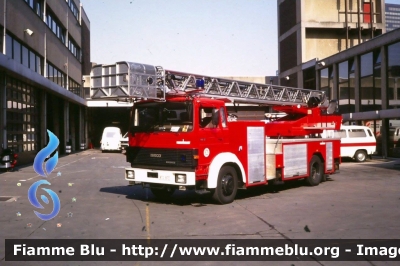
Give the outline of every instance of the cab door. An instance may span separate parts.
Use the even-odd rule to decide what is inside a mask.
[[[228,131],[225,110],[224,106],[201,105],[199,109],[198,117],[199,133],[199,155],[202,163],[209,165],[216,156],[221,153],[227,151],[228,139]]]

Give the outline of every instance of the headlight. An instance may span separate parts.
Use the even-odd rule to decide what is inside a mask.
[[[130,170],[127,170],[126,173],[126,177],[129,179],[134,179],[135,178],[135,174],[134,171]]]
[[[175,181],[176,183],[180,183],[185,184],[186,182],[186,174],[175,174]]]

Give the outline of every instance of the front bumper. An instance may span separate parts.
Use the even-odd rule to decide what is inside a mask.
[[[180,186],[195,186],[196,182],[195,177],[195,172],[172,170],[156,170],[136,168],[125,168],[125,180],[129,181],[130,184],[134,183],[135,184],[143,183],[152,184],[158,184]],[[132,179],[130,174],[128,175],[128,171],[134,171],[134,176]],[[182,182],[184,176],[185,178],[185,182]]]

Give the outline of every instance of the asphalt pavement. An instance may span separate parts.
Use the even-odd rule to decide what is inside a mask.
[[[298,181],[275,187],[268,186],[239,192],[235,201],[227,205],[217,205],[206,196],[199,196],[191,191],[177,191],[169,201],[157,200],[149,190],[139,186],[129,187],[124,179],[124,168],[129,166],[123,153],[102,153],[98,150],[92,149],[59,158],[56,167],[46,179],[35,172],[32,165],[19,166],[12,172],[0,172],[0,204],[1,208],[0,227],[0,265],[83,265],[188,265],[188,262],[140,262],[9,262],[4,260],[5,252],[5,239],[186,239],[400,239],[400,159],[391,158],[383,159],[376,157],[364,163],[355,163],[349,160],[344,160],[339,173],[331,176],[327,181],[315,187],[309,187]],[[44,209],[36,209],[28,200],[28,191],[32,184],[40,180],[46,180],[51,184],[44,187],[54,191],[60,199],[60,211],[53,219],[46,221],[39,219],[34,212],[51,213],[53,209],[53,204],[44,204]],[[313,261],[277,262],[245,262],[249,265],[398,265],[397,262],[377,261],[342,262],[322,261],[317,260]],[[197,265],[242,265],[244,262],[191,262]]]

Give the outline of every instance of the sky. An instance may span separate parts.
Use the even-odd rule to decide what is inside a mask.
[[[91,61],[100,64],[113,64],[119,61],[127,61],[161,66],[165,69],[211,76],[274,76],[278,68],[277,4],[277,0],[80,0],[90,21],[91,39]],[[386,0],[386,3],[400,4],[400,0]]]
[[[278,65],[277,44],[277,13],[276,0],[99,0],[80,0],[90,21],[91,35],[91,61],[100,64],[112,64],[119,61],[128,61],[161,66],[165,69],[212,76],[258,76],[275,75]]]

